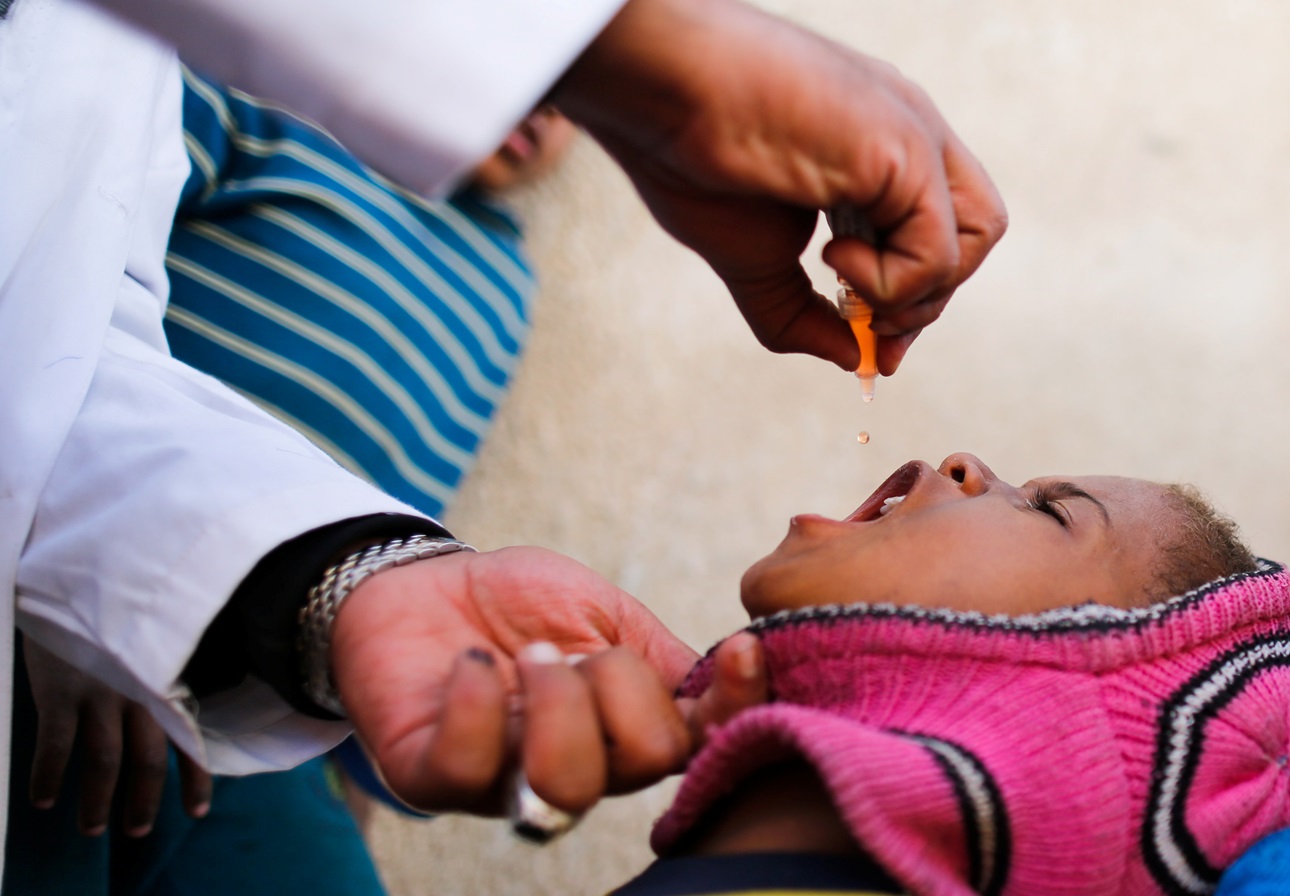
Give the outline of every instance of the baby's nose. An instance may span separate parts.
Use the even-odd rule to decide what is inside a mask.
[[[964,452],[957,452],[946,457],[938,467],[938,473],[960,483],[964,491],[971,495],[979,494],[987,490],[991,481],[997,479],[987,465],[974,455]]]

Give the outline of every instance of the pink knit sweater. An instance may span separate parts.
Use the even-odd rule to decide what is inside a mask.
[[[816,768],[856,840],[914,894],[1200,894],[1212,892],[1222,869],[1265,833],[1290,824],[1290,582],[1284,567],[1268,563],[1260,572],[1234,577],[1145,609],[1125,610],[1091,604],[1016,618],[882,605],[813,608],[763,619],[749,627],[764,642],[775,702],[743,713],[715,734],[691,765],[673,806],[655,827],[653,845],[663,855],[712,803],[754,770],[788,756],[802,757]],[[700,694],[712,676],[710,656],[695,667],[682,692]]]

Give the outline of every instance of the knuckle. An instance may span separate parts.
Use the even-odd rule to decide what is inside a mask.
[[[781,335],[762,332],[755,332],[756,339],[761,346],[773,353],[778,354],[785,354],[790,352],[791,350],[784,342]]]
[[[881,79],[897,84],[901,84],[907,81],[898,67],[894,64],[885,60],[867,56],[867,61],[874,75]]]
[[[909,105],[915,109],[924,120],[931,118],[939,120],[940,116],[930,95],[922,86],[915,82],[901,76],[904,96]]]
[[[1008,211],[1000,204],[994,214],[990,216],[987,226],[987,234],[992,237],[992,242],[997,242],[1006,232],[1009,226],[1010,221]]]
[[[923,328],[936,321],[939,317],[943,308],[941,303],[937,302],[918,306],[913,310],[909,319],[907,329],[914,330]]]
[[[773,353],[782,354],[791,351],[787,344],[785,329],[783,325],[777,321],[770,322],[749,320],[749,325],[758,344]]]
[[[929,271],[929,279],[933,284],[933,288],[939,287],[951,281],[958,273],[961,260],[961,253],[957,241],[951,243],[941,257],[931,267]]]
[[[1006,232],[1010,222],[1008,213],[997,196],[992,207],[983,212],[977,213],[971,210],[964,214],[959,225],[969,247],[976,247],[982,257]]]
[[[894,290],[903,300],[901,310],[906,313],[921,307],[955,279],[958,273],[960,256],[957,240],[920,256],[916,263],[897,269],[893,278],[898,287]]]

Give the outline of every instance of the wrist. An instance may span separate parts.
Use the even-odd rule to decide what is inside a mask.
[[[547,98],[564,114],[598,138],[657,139],[682,127],[697,104],[692,77],[699,35],[707,32],[707,10],[715,0],[629,0],[556,83]]]
[[[448,532],[428,518],[402,514],[376,514],[339,521],[302,534],[273,549],[258,562],[208,628],[180,677],[198,699],[238,686],[248,675],[263,681],[298,711],[325,719],[334,717],[314,704],[303,693],[298,652],[299,615],[309,589],[318,583],[326,570],[360,547],[418,533],[450,537]]]
[[[462,552],[475,553],[474,548],[450,537],[416,534],[396,538],[355,551],[325,571],[322,577],[308,592],[304,606],[299,610],[297,646],[303,693],[313,703],[325,711],[339,717],[347,717],[333,674],[333,637],[340,610],[359,587],[380,573],[417,562]]]

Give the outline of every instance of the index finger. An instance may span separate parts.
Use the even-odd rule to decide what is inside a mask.
[[[940,148],[933,149],[925,140],[906,147],[906,158],[890,161],[891,170],[884,182],[883,193],[867,202],[855,201],[877,234],[873,242],[852,235],[838,234],[823,248],[823,260],[836,270],[878,313],[889,313],[915,304],[945,284],[961,266],[955,209]]]
[[[151,831],[159,808],[168,773],[168,741],[163,731],[145,708],[134,702],[126,703],[122,720],[126,728],[126,752],[127,758],[122,792],[124,832],[125,836],[135,838],[144,836]]]
[[[982,165],[952,133],[947,138],[944,159],[955,216],[959,249],[959,265],[945,285],[911,307],[875,319],[873,329],[880,337],[879,371],[888,376],[895,372],[910,345],[921,330],[939,318],[957,288],[975,272],[1006,231],[1009,219],[1003,201]]]
[[[589,682],[605,737],[610,793],[623,793],[641,789],[682,768],[691,746],[685,723],[673,700],[671,691],[647,663],[628,648],[619,647],[598,654],[578,664],[578,672]]]
[[[392,793],[422,811],[487,809],[496,792],[507,755],[507,692],[491,655],[479,648],[467,650],[457,658],[439,696],[442,704],[437,714],[425,713],[413,715],[394,731],[368,731],[365,739]]]
[[[959,251],[959,265],[948,286],[956,287],[974,273],[1007,230],[1008,214],[1002,198],[982,165],[952,132],[946,138],[943,157],[955,219]]]

